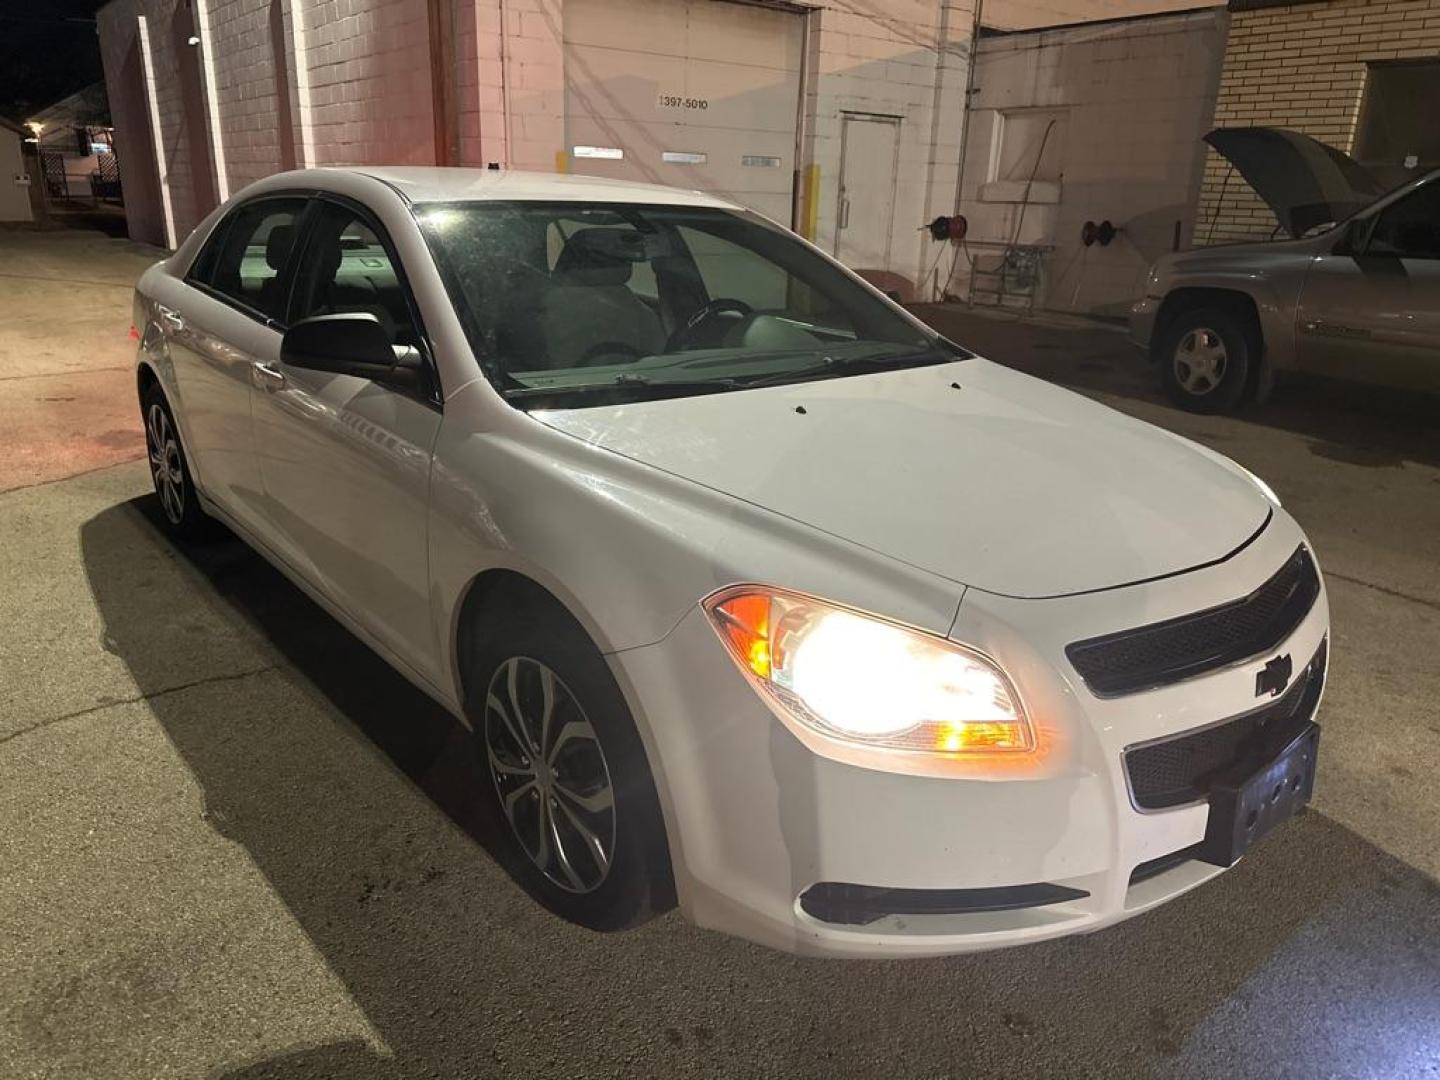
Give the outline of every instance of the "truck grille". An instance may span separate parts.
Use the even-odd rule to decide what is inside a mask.
[[[1251,758],[1258,767],[1285,746],[1313,717],[1323,685],[1326,662],[1326,646],[1324,642],[1284,696],[1271,704],[1225,722],[1127,751],[1123,758],[1134,804],[1143,809],[1161,809],[1200,800],[1207,795],[1212,778]]]
[[[1253,657],[1277,647],[1307,615],[1320,592],[1319,574],[1307,550],[1302,544],[1277,572],[1249,596],[1193,614],[1073,643],[1066,647],[1066,655],[1093,693],[1104,698],[1166,685]]]

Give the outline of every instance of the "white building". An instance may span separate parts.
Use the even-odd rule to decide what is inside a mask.
[[[1113,315],[1124,313],[1141,292],[1147,267],[1160,253],[1190,246],[1206,155],[1202,137],[1212,126],[1230,16],[1222,7],[1049,29],[982,36],[978,46],[960,206],[969,223],[969,236],[947,290],[975,302]],[[1083,243],[1085,222],[1110,223],[1117,231],[1109,243]]]
[[[24,128],[0,116],[0,222],[28,222],[32,220],[32,213],[30,193],[30,179],[23,150],[24,140],[31,134]]]
[[[768,0],[115,0],[99,13],[99,30],[132,237],[172,248],[212,206],[254,179],[291,167],[365,163],[448,164],[570,171],[651,181],[725,194],[795,228],[858,269],[906,292],[930,265],[934,245],[918,226],[955,208],[973,0],[826,0],[822,7]]]
[[[44,165],[43,172],[47,199],[91,199],[96,196],[103,177],[113,177],[115,164],[104,83],[96,83],[28,116],[27,123],[39,130],[38,146]],[[41,175],[34,177],[35,184],[41,184]]]

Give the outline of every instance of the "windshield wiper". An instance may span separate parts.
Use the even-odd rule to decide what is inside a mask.
[[[826,356],[817,364],[774,373],[745,381],[743,385],[749,388],[766,386],[817,379],[835,373],[873,368],[877,370],[910,366],[932,366],[960,359],[964,356],[947,356],[939,349],[928,349],[921,352],[840,357]]]
[[[664,396],[672,391],[677,394],[712,393],[746,388],[752,384],[727,377],[677,380],[665,379],[652,379],[638,373],[622,373],[611,382],[545,386],[521,386],[501,391],[508,402],[571,395],[612,395],[622,397],[634,396],[645,397]]]
[[[742,390],[817,379],[844,371],[882,370],[910,366],[932,366],[965,358],[964,354],[952,356],[939,349],[929,349],[918,352],[841,357],[827,357],[820,363],[755,377],[718,376],[702,379],[682,379],[654,378],[639,372],[621,372],[612,381],[569,385],[537,386],[520,385],[501,391],[507,401],[519,402],[570,396],[612,396],[621,399],[645,399]]]

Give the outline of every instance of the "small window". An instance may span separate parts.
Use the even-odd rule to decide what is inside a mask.
[[[316,217],[297,277],[292,315],[295,320],[324,314],[373,313],[385,327],[394,345],[418,346],[419,337],[404,288],[387,242],[367,220],[344,206],[326,202]]]
[[[193,277],[246,308],[269,318],[281,319],[284,308],[281,274],[294,246],[296,224],[305,204],[304,199],[270,199],[244,205],[216,230],[216,236],[197,261]]]
[[[1066,116],[1064,112],[1028,109],[1004,112],[999,115],[999,136],[992,162],[992,181],[1032,182],[1057,182],[1062,179],[1066,130]]]
[[[1436,124],[1434,104],[1440,100],[1440,60],[1373,63],[1368,68],[1363,102],[1357,126],[1354,157],[1366,166],[1421,170],[1440,163],[1440,124]]]
[[[1429,260],[1440,259],[1440,180],[1433,180],[1381,212],[1366,246],[1366,254]]]

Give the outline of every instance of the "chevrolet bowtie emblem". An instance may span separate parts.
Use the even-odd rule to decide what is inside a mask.
[[[1293,667],[1290,654],[1286,654],[1272,658],[1256,676],[1255,693],[1257,697],[1268,695],[1276,698],[1285,690],[1291,678]]]

